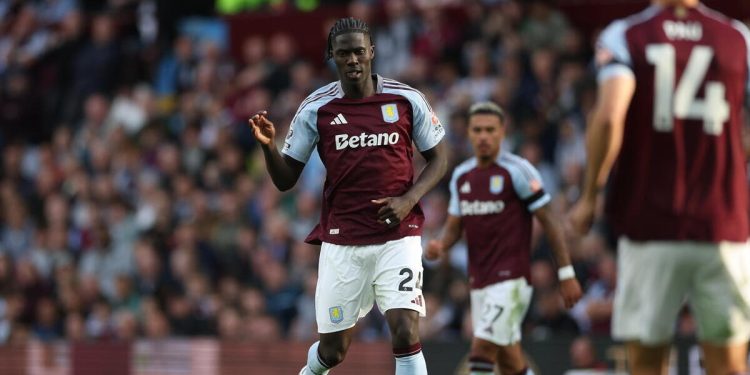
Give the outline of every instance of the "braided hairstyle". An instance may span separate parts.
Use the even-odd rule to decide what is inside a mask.
[[[335,37],[342,34],[358,32],[366,35],[369,37],[371,46],[373,42],[369,26],[364,21],[350,17],[348,18],[342,18],[336,21],[329,32],[327,43],[327,49],[325,55],[326,60],[333,58],[333,41]]]

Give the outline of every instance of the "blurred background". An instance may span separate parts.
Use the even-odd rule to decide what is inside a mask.
[[[325,168],[314,154],[294,190],[280,194],[267,177],[262,157],[244,121],[257,110],[268,109],[280,140],[300,102],[317,87],[336,79],[331,64],[323,59],[327,32],[337,18],[351,15],[370,23],[376,48],[374,71],[422,90],[446,126],[452,167],[473,154],[466,138],[465,110],[476,100],[494,100],[509,112],[509,132],[504,148],[530,160],[540,170],[555,211],[562,216],[577,198],[583,170],[585,118],[597,94],[590,60],[596,34],[611,20],[643,9],[647,0],[340,0],[106,0],[0,0],[0,374],[296,374],[304,362],[308,345],[317,339],[314,304],[318,248],[301,242],[317,220]],[[574,265],[586,296],[571,311],[565,311],[556,289],[556,270],[541,231],[535,229],[532,271],[534,299],[523,326],[524,346],[541,374],[560,374],[575,369],[614,370],[622,367],[622,348],[608,339],[616,267],[613,240],[601,216],[591,235],[570,242]],[[446,260],[426,263],[424,290],[429,315],[419,323],[431,374],[457,374],[471,334],[465,247],[459,243]],[[375,310],[357,324],[357,341],[336,374],[387,374],[393,371],[387,328],[382,316]],[[424,241],[437,237],[446,214],[449,176],[421,202],[426,214]],[[695,327],[687,310],[677,325],[676,373],[692,373],[698,361],[692,342]],[[704,3],[738,19],[750,20],[750,1],[716,0]]]

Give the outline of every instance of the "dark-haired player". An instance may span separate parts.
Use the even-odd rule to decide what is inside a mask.
[[[741,141],[742,111],[750,85],[749,74],[750,34],[744,25],[707,8],[696,0],[659,0],[639,14],[614,22],[602,32],[597,46],[596,61],[598,68],[599,94],[587,131],[587,165],[582,197],[571,212],[571,224],[580,232],[588,231],[594,215],[596,198],[613,170],[607,196],[606,211],[620,239],[618,247],[618,279],[614,302],[612,333],[615,338],[627,341],[631,374],[667,374],[668,353],[677,315],[686,299],[695,317],[708,375],[744,374],[747,370],[747,342],[750,337],[750,250],[748,246],[748,192],[745,157]]]
[[[316,292],[316,318],[321,339],[309,349],[307,364],[299,374],[324,374],[343,360],[351,341],[352,328],[358,319],[368,313],[375,302],[384,313],[391,331],[393,352],[396,359],[396,375],[421,375],[427,373],[418,335],[418,317],[426,313],[421,290],[422,266],[421,234],[423,215],[417,203],[422,196],[434,186],[445,173],[447,166],[443,127],[420,92],[404,84],[371,73],[371,65],[375,52],[368,26],[360,20],[348,18],[337,20],[329,33],[327,55],[336,63],[339,79],[315,91],[302,102],[293,120],[281,154],[277,151],[274,141],[275,129],[264,110],[248,120],[264,152],[267,168],[276,186],[282,191],[293,187],[311,153],[316,147],[326,168],[326,174],[320,223],[305,241],[321,245],[318,285]],[[426,166],[414,183],[412,141],[426,160]]]
[[[471,375],[494,374],[494,365],[498,365],[502,374],[515,375],[534,374],[527,366],[521,347],[521,325],[532,296],[532,288],[529,284],[532,225],[533,217],[537,218],[545,230],[559,267],[560,291],[567,309],[571,307],[581,298],[581,291],[568,255],[560,222],[549,209],[550,196],[544,191],[539,173],[527,160],[500,150],[505,134],[505,115],[500,107],[490,101],[473,105],[469,110],[468,136],[476,155],[455,168],[449,186],[451,194],[448,217],[444,225],[441,239],[429,242],[426,254],[428,259],[438,258],[446,249],[450,249],[465,232],[469,255],[469,279],[471,287],[471,306],[474,331],[469,362]]]

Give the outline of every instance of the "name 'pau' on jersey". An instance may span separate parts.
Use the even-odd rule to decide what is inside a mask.
[[[468,247],[470,285],[475,289],[505,280],[523,277],[529,280],[533,211],[547,204],[551,198],[543,189],[538,171],[525,159],[509,153],[500,153],[493,164],[485,168],[480,168],[475,158],[465,161],[454,170],[450,183],[451,196],[448,210],[450,214],[461,218]]]
[[[377,213],[381,206],[370,202],[374,199],[402,196],[413,186],[414,175],[412,162],[413,152],[412,141],[420,152],[436,147],[444,135],[444,128],[421,93],[402,83],[375,75],[376,95],[361,99],[346,99],[338,81],[324,86],[307,97],[300,106],[293,120],[283,148],[283,153],[305,164],[316,147],[326,170],[326,174],[320,223],[305,241],[312,243],[326,242],[343,245],[365,245],[381,243],[411,235],[420,235],[424,216],[418,204],[398,226],[391,228],[377,222]]]
[[[619,75],[632,75],[637,83],[627,117],[622,148],[610,181],[607,210],[617,232],[634,240],[685,240],[711,242],[728,241],[745,242],[748,237],[748,190],[741,133],[742,119],[741,111],[750,90],[750,33],[745,26],[701,5],[695,8],[667,7],[653,5],[637,15],[614,22],[603,31],[597,44],[596,61],[600,81]]]

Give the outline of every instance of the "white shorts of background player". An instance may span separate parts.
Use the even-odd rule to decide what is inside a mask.
[[[624,340],[634,340],[653,345],[668,343],[673,337],[678,314],[684,304],[688,303],[697,323],[698,340],[716,344],[725,344],[745,342],[750,338],[750,244],[723,242],[716,244],[712,243],[656,241],[648,242],[636,242],[621,237],[618,248],[618,273],[612,325],[613,338]]]
[[[513,345],[521,340],[521,325],[523,321],[531,300],[533,288],[527,282],[524,277],[492,284],[480,289],[472,289],[471,294],[471,303],[472,323],[474,327],[474,337],[502,346]]]

